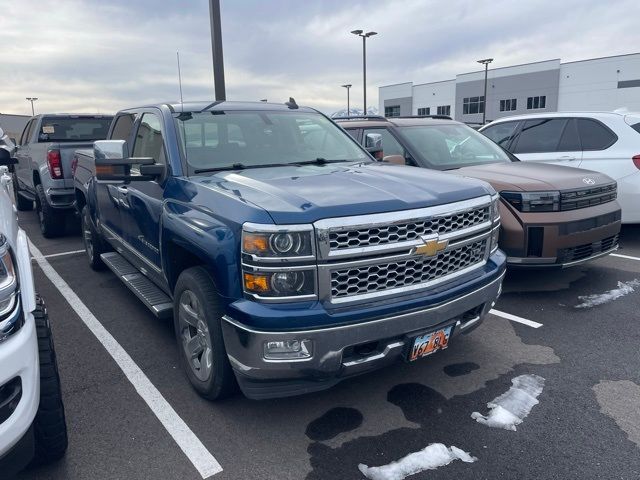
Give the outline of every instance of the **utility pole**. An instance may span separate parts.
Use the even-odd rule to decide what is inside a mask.
[[[363,95],[364,109],[363,114],[366,115],[367,113],[367,99],[366,76],[366,39],[372,36],[377,35],[377,32],[371,31],[364,34],[362,29],[350,31],[353,34],[362,37],[363,41]]]
[[[484,125],[486,121],[487,100],[487,84],[488,70],[488,66],[493,60],[493,58],[488,58],[486,59],[478,60],[477,63],[484,64],[485,68],[484,85],[484,97],[483,116],[482,125]]]
[[[222,42],[221,21],[220,0],[209,0],[210,12],[211,35],[213,66],[215,93],[215,99],[218,101],[226,101],[226,94],[224,72],[223,49]]]
[[[38,100],[38,98],[36,97],[26,97],[26,100],[29,101],[30,101],[31,105],[32,112],[32,116],[35,116],[34,106],[34,102]]]
[[[341,86],[344,88],[346,88],[347,92],[347,115],[345,116],[350,116],[350,89],[352,86],[352,84],[346,84]],[[366,111],[365,114],[366,116]]]

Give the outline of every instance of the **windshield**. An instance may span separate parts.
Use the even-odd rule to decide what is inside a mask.
[[[423,162],[431,168],[443,170],[454,169],[467,166],[500,162],[511,162],[510,158],[500,147],[480,133],[462,124],[440,124],[406,127],[399,128],[400,133],[405,139],[422,158]]]
[[[242,168],[248,168],[274,164],[293,164],[303,162],[311,162],[321,159],[325,161],[361,161],[369,159],[368,155],[342,130],[322,115],[313,113],[288,111],[216,111],[212,112],[194,112],[177,114],[176,121],[177,130],[190,173],[200,170],[229,168],[238,165]]]
[[[108,116],[75,116],[73,117],[43,117],[41,124],[41,128],[38,139],[39,142],[47,142],[54,141],[58,142],[73,141],[89,141],[102,140],[106,139],[112,117]]]

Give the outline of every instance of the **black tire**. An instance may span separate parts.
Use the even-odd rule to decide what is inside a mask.
[[[45,305],[41,298],[37,297],[37,303],[34,315],[38,342],[40,373],[40,398],[39,405],[34,422],[35,449],[34,464],[43,464],[55,461],[63,457],[67,449],[68,441],[64,409],[61,391],[60,380],[51,330]]]
[[[222,335],[221,320],[224,313],[221,304],[220,297],[214,286],[213,280],[207,270],[199,266],[190,268],[182,272],[178,279],[174,292],[174,325],[180,360],[184,370],[194,389],[203,397],[210,400],[218,400],[233,395],[237,390],[237,382],[232,368],[228,359]],[[181,300],[187,291],[194,295],[206,322],[207,331],[201,334],[209,336],[211,349],[211,364],[209,377],[205,379],[198,378],[184,347],[183,339],[184,332],[181,328],[180,313]]]
[[[41,184],[36,186],[36,210],[38,214],[40,227],[42,235],[46,238],[54,238],[61,235],[65,231],[66,221],[66,212],[63,211],[58,213],[49,205],[43,188]]]
[[[15,172],[12,176],[13,180],[13,184],[14,196],[17,208],[20,211],[29,211],[33,209],[33,204],[34,202],[23,197],[19,193],[19,185]]]
[[[86,252],[90,267],[95,271],[103,270],[105,266],[100,256],[103,253],[110,251],[110,247],[105,241],[100,233],[95,228],[90,218],[88,206],[86,204],[82,210],[81,214],[82,234]]]

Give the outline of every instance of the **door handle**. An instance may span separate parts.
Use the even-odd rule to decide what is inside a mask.
[[[127,195],[128,193],[128,188],[125,186],[121,186],[117,187],[118,192],[124,195]]]
[[[560,155],[559,160],[565,160],[572,161],[576,160],[576,158],[575,156],[565,155],[566,156],[561,156]]]

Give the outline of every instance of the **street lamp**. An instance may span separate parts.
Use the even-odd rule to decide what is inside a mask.
[[[351,84],[347,84],[343,85],[340,85],[344,88],[346,88],[347,92],[347,115],[345,116],[350,116],[350,95],[349,93],[352,86]],[[365,114],[366,116],[366,111]]]
[[[485,59],[479,60],[476,62],[485,65],[484,89],[484,98],[483,117],[482,124],[484,125],[486,120],[487,100],[487,84],[488,66],[493,60],[493,58],[489,58]]]
[[[36,97],[26,97],[26,100],[31,102],[32,114],[32,116],[35,116],[34,107],[34,101],[36,101],[39,99]]]
[[[364,115],[368,114],[367,113],[367,103],[366,99],[367,95],[366,84],[366,39],[372,36],[377,35],[377,32],[372,31],[365,33],[361,29],[351,31],[352,34],[362,37],[363,41],[363,87]]]

